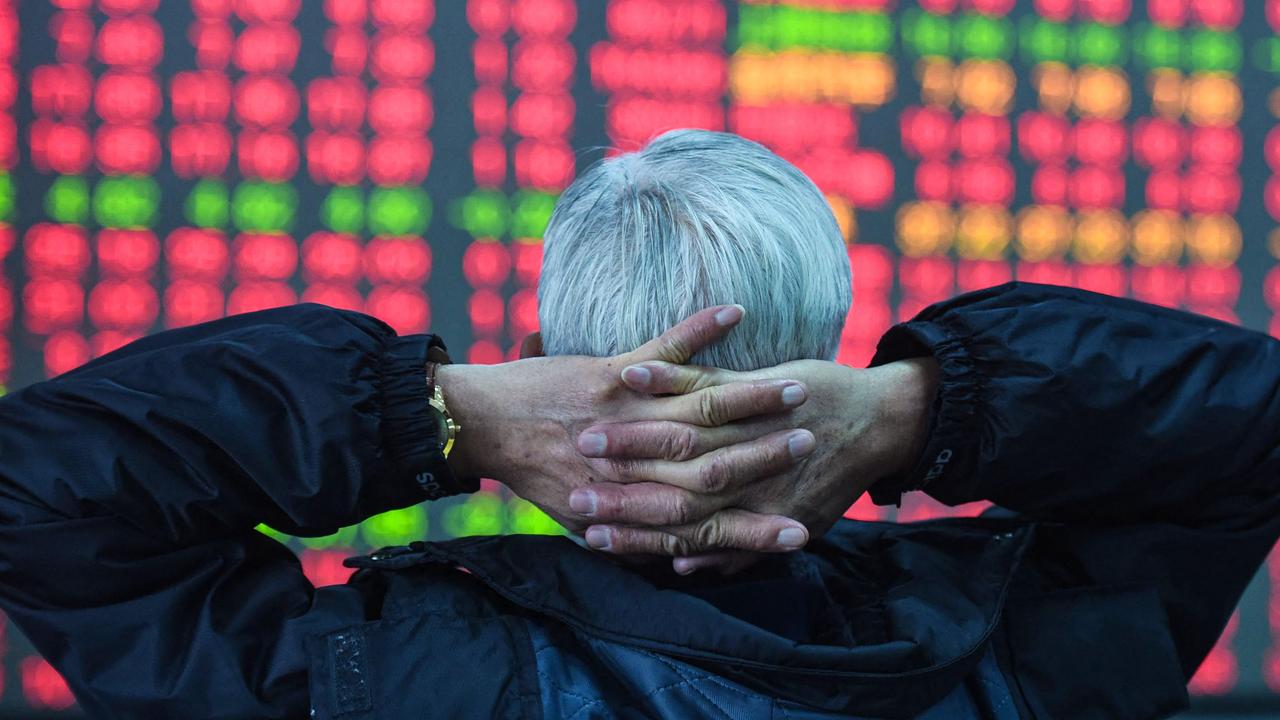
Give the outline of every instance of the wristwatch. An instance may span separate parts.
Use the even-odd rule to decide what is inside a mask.
[[[438,443],[441,453],[447,458],[450,453],[461,426],[455,422],[450,413],[446,404],[441,387],[436,381],[436,376],[440,363],[433,361],[428,361],[425,367],[425,374],[429,398],[428,403],[431,409],[431,415],[437,426],[435,438]]]

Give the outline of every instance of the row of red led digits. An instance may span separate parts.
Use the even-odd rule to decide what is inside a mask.
[[[88,127],[93,95],[93,79],[87,66],[93,54],[96,31],[89,2],[56,2],[48,29],[55,43],[55,61],[33,67],[29,77],[32,107],[35,117],[27,130],[32,164],[38,172],[55,173],[54,184],[64,182],[69,191],[65,195],[79,206],[87,203],[87,184],[78,176],[89,171],[93,160],[93,143]],[[82,284],[90,267],[91,257],[87,227],[69,222],[33,222],[22,235],[26,281],[23,288],[23,325],[35,338],[43,338],[44,370],[50,376],[84,363],[90,356],[88,343],[79,330],[84,317],[85,296]],[[66,220],[85,213],[82,209],[77,213],[58,213],[57,219]]]
[[[367,69],[369,49],[367,0],[325,0],[324,13],[331,25],[324,32],[324,47],[330,58],[332,74],[308,81],[305,96],[310,129],[305,142],[306,165],[312,180],[319,185],[356,187],[366,179],[369,162],[363,133],[369,108],[368,86],[363,76]],[[303,241],[301,248],[302,273],[307,284],[302,300],[346,309],[363,310],[365,299],[356,286],[362,275],[364,247],[357,226],[353,224],[314,232]],[[357,200],[363,210],[363,198]]]
[[[512,17],[516,40],[512,48],[512,83],[517,93],[511,107],[511,129],[516,138],[513,163],[516,189],[512,204],[517,214],[522,213],[522,206],[538,205],[537,198],[545,199],[544,208],[573,181],[575,174],[575,154],[571,146],[576,108],[572,93],[576,54],[569,37],[577,18],[575,3],[568,0],[515,0]],[[508,335],[511,346],[506,356],[510,359],[518,358],[522,339],[538,329],[536,286],[542,259],[542,228],[513,223],[511,232],[515,287],[507,303]]]
[[[434,120],[434,102],[425,84],[435,64],[435,48],[427,33],[434,19],[434,3],[399,3],[375,0],[370,8],[368,0],[325,0],[325,13],[333,25],[326,33],[325,44],[332,57],[333,76],[310,81],[307,93],[308,117],[313,129],[307,140],[308,167],[313,179],[319,184],[354,185],[367,178],[380,186],[401,186],[422,184],[428,174],[434,150],[426,135]],[[366,148],[362,134],[366,125],[374,134]],[[372,43],[365,28],[370,22],[374,28]]]
[[[306,113],[310,127],[305,142],[306,167],[312,180],[320,186],[358,187],[367,178],[370,162],[364,132],[369,111],[369,88],[364,76],[369,66],[368,0],[325,0],[323,9],[330,26],[326,28],[323,39],[325,50],[329,57],[332,74],[308,80],[305,92]],[[315,231],[301,243],[301,261],[303,277],[307,284],[301,299],[344,309],[364,310],[365,300],[357,286],[362,276],[365,247],[357,223]],[[305,551],[303,567],[309,569],[310,551]],[[355,201],[363,211],[363,198],[356,192]]]
[[[577,20],[576,5],[568,0],[468,0],[467,20],[477,35],[472,54],[477,87],[472,96],[472,114],[476,136],[471,151],[472,169],[477,189],[463,202],[501,219],[496,223],[466,224],[473,237],[464,257],[463,272],[474,291],[468,303],[473,339],[467,355],[473,362],[490,363],[517,357],[523,337],[537,329],[536,285],[541,263],[541,226],[528,218],[548,214],[555,197],[574,178],[576,161],[571,142],[576,106],[571,92],[577,57],[569,38]]]
[[[158,201],[157,185],[147,177],[155,173],[161,161],[161,144],[155,124],[162,108],[161,87],[155,71],[165,51],[161,26],[153,16],[159,0],[116,0],[98,5],[106,17],[97,35],[97,55],[102,67],[94,93],[94,108],[99,120],[94,143],[96,165],[103,175],[95,189],[100,204],[117,201],[107,191],[114,176],[131,176],[137,180],[132,193]],[[87,298],[88,317],[97,331],[90,339],[90,351],[95,358],[150,331],[159,315],[159,296],[152,282],[161,249],[152,225],[154,218],[126,217],[106,210],[98,215],[94,246],[98,277]]]
[[[301,10],[301,0],[225,0],[217,10],[225,23],[231,14],[243,24],[236,36],[230,63],[240,74],[232,83],[232,116],[239,128],[234,143],[241,183],[234,190],[233,197],[271,187],[289,188],[299,169],[302,154],[292,127],[302,111],[300,92],[290,78],[301,51],[301,37],[293,23]],[[238,231],[230,246],[233,287],[228,295],[226,311],[229,315],[296,303],[298,296],[291,282],[298,265],[297,245],[290,232],[292,218],[282,222],[241,221],[231,218]],[[206,7],[214,5],[214,0],[205,0]]]
[[[426,205],[431,200],[417,190],[429,174],[434,149],[427,135],[434,118],[434,106],[427,82],[435,67],[435,46],[428,33],[435,19],[435,2],[402,3],[395,0],[371,0],[369,13],[374,32],[366,69],[372,80],[367,109],[367,124],[372,132],[367,153],[369,180],[375,185],[374,192],[387,197],[415,198],[409,203]],[[432,268],[432,252],[425,236],[429,207],[415,207],[420,222],[382,223],[371,195],[369,229],[372,236],[365,250],[365,275],[373,286],[365,303],[365,311],[384,320],[402,334],[426,332],[430,324],[430,304],[424,288]]]
[[[434,117],[434,105],[426,84],[434,64],[434,47],[427,33],[434,19],[433,3],[402,4],[379,0],[325,0],[324,12],[331,25],[325,32],[324,47],[330,57],[333,75],[310,80],[306,92],[307,116],[311,129],[306,141],[306,162],[311,177],[319,186],[331,185],[325,205],[342,198],[348,216],[352,207],[357,220],[333,220],[330,210],[323,211],[328,229],[312,233],[302,242],[303,300],[365,311],[382,319],[403,333],[424,331],[430,320],[430,304],[423,287],[431,271],[431,250],[422,234],[430,211],[424,194],[416,194],[416,187],[426,180],[434,152],[427,135]],[[391,227],[370,215],[374,196],[408,199],[410,222]],[[368,179],[377,185],[367,204],[362,183]],[[373,286],[365,299],[356,286],[363,277]],[[366,230],[375,237],[365,243],[361,236]]]
[[[255,56],[268,55],[253,45],[254,35],[247,33],[238,38],[232,28],[230,3],[207,0],[191,0],[193,19],[186,29],[186,38],[193,46],[196,68],[176,72],[169,80],[169,104],[174,124],[168,139],[169,161],[177,178],[195,182],[198,189],[202,181],[224,198],[227,190],[221,180],[230,173],[233,141],[229,127],[235,94],[229,73],[234,56],[238,65],[253,67],[269,64]],[[231,266],[231,254],[226,235],[227,218],[194,226],[179,226],[168,233],[164,243],[164,264],[167,282],[162,298],[162,321],[166,328],[182,327],[223,317],[226,310],[225,282]]]
[[[509,29],[511,8],[509,0],[467,0],[467,16],[469,24],[476,34],[472,55],[476,88],[471,97],[472,120],[476,136],[470,154],[473,179],[479,191],[496,200],[502,197],[508,177],[508,165],[505,135],[508,125],[509,107],[506,90],[510,64],[508,46],[505,36]],[[501,362],[505,355],[502,344],[506,315],[502,290],[509,277],[511,266],[509,247],[497,236],[474,237],[464,256],[464,274],[474,290],[468,302],[468,314],[471,322],[472,342],[468,350],[469,362],[486,364]]]

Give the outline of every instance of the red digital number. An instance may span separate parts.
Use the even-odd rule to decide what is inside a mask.
[[[364,178],[366,165],[365,144],[360,135],[353,133],[329,133],[321,131],[315,131],[308,136],[306,142],[307,167],[310,174],[318,183],[349,185],[358,183]]]
[[[366,86],[356,78],[341,77],[337,78],[319,78],[311,81],[307,88],[308,117],[312,126],[321,129],[339,131],[356,131],[363,125],[367,101],[367,93]]]
[[[165,240],[165,255],[168,273],[173,277],[215,282],[224,278],[228,270],[230,254],[225,239],[220,231],[188,227],[175,229]]]
[[[373,282],[379,283],[389,282],[393,283],[422,284],[429,276],[432,265],[432,257],[430,248],[421,238],[411,237],[374,237],[364,249],[364,264],[366,276]]]
[[[163,31],[154,18],[141,15],[109,18],[98,31],[96,41],[96,55],[101,62],[109,65],[151,68],[158,64],[163,54]]]
[[[401,136],[378,136],[369,143],[368,160],[368,173],[371,180],[380,185],[415,185],[420,183],[427,177],[432,157],[432,145],[426,138]]]
[[[312,234],[303,241],[302,248],[302,259],[304,278],[307,282],[323,282],[327,281],[353,283],[360,279],[363,265],[363,255],[360,243],[354,235],[321,231]]]
[[[376,87],[371,94],[369,105],[369,124],[376,132],[392,134],[401,133],[424,133],[430,129],[433,121],[433,105],[430,95],[423,87],[390,86]]]

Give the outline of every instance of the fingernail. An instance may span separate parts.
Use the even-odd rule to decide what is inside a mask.
[[[741,319],[744,313],[744,308],[740,305],[735,304],[724,308],[717,312],[714,317],[718,325],[722,327],[728,326],[736,322]]]
[[[641,366],[632,365],[624,368],[621,374],[623,381],[630,385],[635,386],[646,387],[650,383],[652,375],[649,369]]]
[[[600,457],[604,454],[607,444],[607,439],[604,434],[597,432],[586,432],[580,435],[578,443],[579,450],[584,456],[591,457]]]
[[[805,532],[799,528],[793,527],[788,527],[779,532],[777,538],[777,546],[788,549],[797,549],[801,547],[805,544]],[[590,541],[588,534],[588,543]]]
[[[815,447],[816,441],[812,433],[805,431],[799,431],[792,434],[788,439],[788,451],[793,458],[798,459],[808,455]]]
[[[586,541],[592,548],[603,550],[609,550],[611,546],[611,534],[607,529],[600,527],[591,527],[586,531],[585,536]]]
[[[695,564],[694,564],[685,558],[675,558],[673,561],[673,568],[675,572],[681,575],[687,575],[691,574],[697,569]]]
[[[571,493],[569,504],[572,511],[587,516],[594,515],[597,509],[597,494],[590,490],[576,490]]]
[[[790,407],[794,407],[799,405],[804,402],[806,395],[804,388],[797,384],[792,384],[785,387],[782,391],[781,398],[784,405]]]

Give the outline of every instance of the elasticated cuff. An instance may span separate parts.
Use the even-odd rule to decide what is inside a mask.
[[[457,478],[452,472],[437,442],[438,427],[431,414],[425,376],[425,364],[428,360],[447,361],[444,343],[435,335],[418,334],[392,338],[385,346],[380,366],[380,391],[382,406],[382,441],[391,470],[393,482],[400,486],[410,484],[417,487],[425,500],[476,491],[479,487],[479,478]]]
[[[977,459],[978,442],[977,419],[985,394],[985,382],[968,347],[970,335],[956,320],[913,321],[892,327],[880,340],[871,367],[914,357],[931,356],[936,360],[940,371],[937,393],[932,404],[925,448],[913,466],[906,474],[879,480],[867,491],[877,505],[899,505],[903,494],[910,491],[964,484],[971,478]]]

